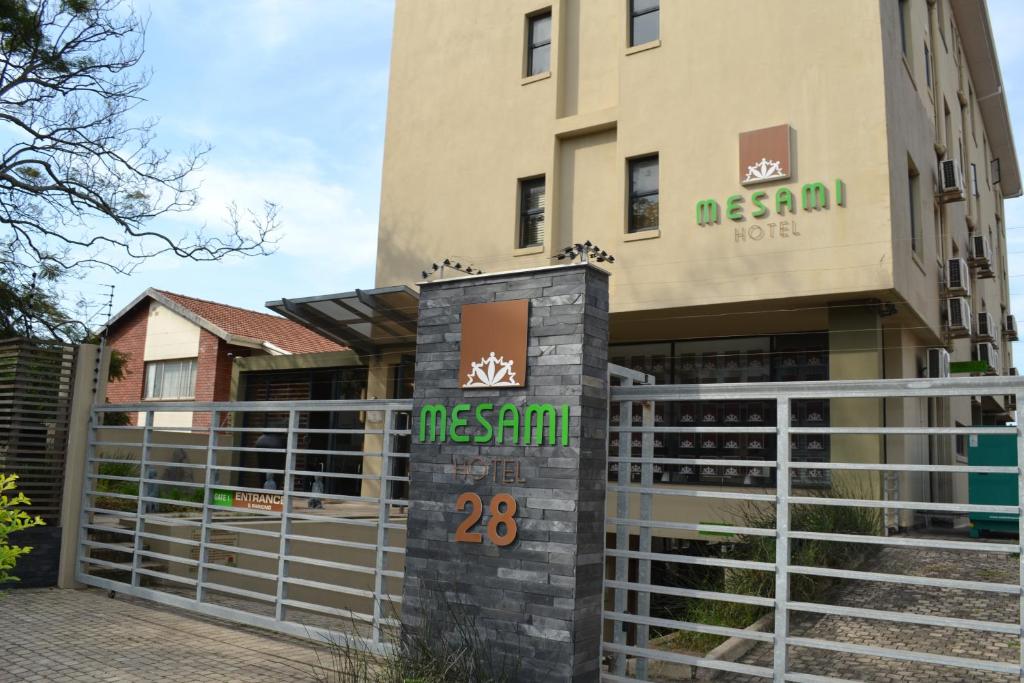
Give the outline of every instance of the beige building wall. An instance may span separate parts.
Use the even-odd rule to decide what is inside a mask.
[[[198,358],[201,327],[156,302],[152,302],[149,309],[143,362],[192,358]],[[193,413],[189,411],[176,411],[172,412],[155,412],[153,416],[153,427],[170,428],[191,429],[193,422]],[[145,416],[140,413],[138,417],[139,425],[144,422]]]

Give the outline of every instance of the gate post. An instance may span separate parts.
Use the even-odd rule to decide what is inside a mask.
[[[482,651],[473,653],[519,681],[599,680],[605,523],[607,401],[608,273],[592,265],[574,265],[434,281],[421,285],[411,448],[409,512],[402,622],[405,636],[462,640],[469,629]]]
[[[106,380],[109,364],[109,349],[101,355],[101,347],[91,344],[82,344],[77,348],[72,393],[72,404],[69,422],[61,512],[61,539],[60,560],[57,584],[59,588],[74,588],[82,586],[75,579],[79,546],[79,534],[81,522],[82,496],[90,434],[90,418],[93,405],[105,402]]]

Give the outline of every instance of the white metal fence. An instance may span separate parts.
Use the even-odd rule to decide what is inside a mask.
[[[105,406],[94,408],[86,468],[76,576],[83,583],[194,611],[304,637],[335,639],[342,635],[357,637],[374,650],[387,649],[398,625],[403,574],[408,480],[409,400],[174,403]]]
[[[1019,537],[994,541],[957,540],[952,534],[906,533],[886,536],[882,522],[910,513],[943,512],[953,516],[983,513],[1008,516],[1019,532],[1022,525],[1019,504],[970,504],[965,500],[890,499],[896,490],[884,475],[943,474],[966,479],[967,473],[1015,477],[1018,497],[1023,485],[1024,443],[1018,426],[885,426],[880,422],[863,426],[810,426],[794,418],[794,405],[831,400],[834,414],[840,402],[900,401],[940,397],[1016,396],[1019,406],[1024,384],[1017,377],[982,377],[929,381],[832,381],[828,382],[639,386],[644,376],[621,373],[622,384],[611,388],[612,415],[609,487],[609,547],[606,551],[604,681],[666,680],[666,665],[693,666],[730,680],[843,681],[861,677],[830,674],[830,670],[844,671],[843,656],[878,662],[901,662],[955,673],[956,680],[1017,680],[1022,678],[1021,625],[1024,612]],[[1002,557],[1009,568],[1005,575],[982,570],[971,579],[957,578],[958,560],[922,572],[908,555],[897,562],[898,570],[866,571],[871,563],[849,566],[794,563],[793,550],[809,543],[860,549],[858,557],[873,558],[880,552],[946,552],[957,558]],[[975,434],[997,434],[1016,439],[1016,462],[1001,466],[971,466],[958,457],[951,463],[919,462],[878,445],[882,439],[901,439],[908,453],[911,439],[962,438]],[[775,457],[727,460],[688,455],[681,441],[655,455],[655,440],[709,434],[719,438],[772,439]],[[760,401],[774,407],[774,420],[730,426],[728,419],[708,426],[676,419],[689,413],[658,408],[682,403]],[[936,602],[917,612],[894,604],[828,603],[843,586],[894,585],[906,592],[920,588],[934,592]],[[791,513],[826,509],[875,511],[876,533],[845,533],[836,529],[792,528]],[[810,615],[888,626],[889,646],[871,640],[843,639],[794,629],[792,620]],[[692,617],[684,605],[696,602],[747,606],[769,626],[762,630]],[[1010,602],[1006,610],[966,618],[942,611],[943,602],[968,595],[1001,597]],[[974,634],[966,649],[932,636],[921,649],[900,636],[917,628]],[[832,457],[799,462],[792,454],[797,438],[832,439]],[[731,641],[712,653],[680,649],[677,631]],[[815,602],[791,598],[793,581],[832,583]],[[675,567],[720,578],[720,583],[666,581]],[[760,590],[731,590],[739,573],[768,577]],[[685,472],[730,472],[717,484],[702,483],[699,477],[679,486]],[[799,671],[794,661],[807,661],[810,652],[833,657],[832,664]],[[988,640],[1008,637],[1001,658],[979,654]],[[743,553],[759,540],[775,546],[771,557]],[[853,495],[839,489],[840,480],[862,484],[866,493]],[[743,509],[773,523],[751,525]],[[744,476],[762,486],[739,486]],[[744,642],[730,657],[728,645]],[[683,608],[660,610],[667,601]]]

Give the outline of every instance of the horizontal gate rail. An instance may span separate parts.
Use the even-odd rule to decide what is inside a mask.
[[[398,624],[393,614],[401,602],[407,501],[404,497],[411,402],[406,400],[337,401],[183,402],[104,405],[94,407],[88,443],[76,578],[83,583],[185,609],[306,638],[357,641],[378,654],[392,650]],[[139,425],[103,425],[109,416],[137,415]]]
[[[618,417],[607,431],[619,444],[609,452],[609,502],[605,621],[609,627],[603,637],[604,681],[647,680],[649,662],[679,664],[773,680],[806,683],[852,683],[817,671],[793,671],[791,648],[797,648],[960,670],[967,680],[972,672],[1007,674],[1024,680],[1024,554],[1019,532],[1024,528],[1024,433],[1019,425],[895,426],[809,426],[791,418],[797,401],[830,401],[834,399],[914,399],[989,396],[1016,398],[1016,405],[1024,405],[1024,379],[983,376],[957,379],[747,383],[704,385],[641,385],[627,380],[610,389],[611,414]],[[1016,463],[973,465],[966,462],[813,460],[791,454],[792,440],[822,437],[833,439],[964,439],[981,435],[1016,436]],[[1016,541],[969,541],[939,536],[918,537],[790,527],[790,510],[797,507],[881,509],[895,518],[909,514],[988,515],[1012,523],[1019,535]],[[913,647],[886,647],[807,636],[790,623],[795,614],[900,624],[904,628],[944,628],[1016,639],[1016,646],[1005,650],[1017,661],[996,661],[961,655],[961,651],[925,652]],[[1002,596],[1015,604],[1016,622],[999,612],[970,618],[881,605],[855,607],[821,601],[790,598],[791,579],[798,576],[843,582],[851,590],[864,583]],[[1016,573],[1011,576],[917,575],[910,563],[887,572],[861,566],[813,566],[795,554],[792,543],[831,543],[885,551],[922,551],[970,553],[978,557],[1011,558]],[[901,490],[877,486],[878,492],[836,495],[831,476],[875,477],[887,476],[1012,477],[1017,481],[1018,502],[882,497]],[[706,424],[672,424],[668,412],[658,413],[658,425],[650,417],[660,405],[707,402],[761,401],[773,407],[775,419],[766,424]],[[752,641],[754,647],[769,648],[756,658],[732,661],[681,653],[648,644],[649,628]],[[700,622],[680,614],[652,614],[651,597],[733,603],[760,608],[766,630]],[[704,589],[703,584],[671,583],[652,579],[651,564],[665,569],[687,566],[709,570],[774,574],[774,592],[755,594]],[[741,449],[731,459],[684,452],[662,441],[656,454],[652,439],[681,439],[691,434],[736,435],[774,434],[774,459],[753,460]],[[651,546],[651,535],[699,540],[724,549],[759,538],[774,540],[774,561],[685,549],[681,546]],[[691,477],[685,484],[668,475],[652,478],[651,471],[676,473],[681,468],[721,468],[756,469],[756,478],[745,487]],[[737,503],[771,511],[771,528],[752,527],[720,512]],[[720,506],[681,508],[708,517],[701,519],[670,512],[676,505]],[[822,484],[813,492],[804,478],[811,470]]]

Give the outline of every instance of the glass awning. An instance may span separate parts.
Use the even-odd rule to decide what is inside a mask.
[[[404,285],[319,296],[271,301],[265,304],[271,310],[361,354],[376,354],[387,350],[415,346],[419,297],[416,291]]]

